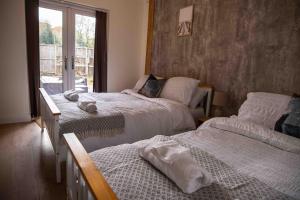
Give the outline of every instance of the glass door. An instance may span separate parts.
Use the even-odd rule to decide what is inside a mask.
[[[48,94],[53,94],[62,93],[67,86],[63,83],[66,81],[65,72],[65,57],[66,53],[63,47],[65,46],[65,39],[63,33],[65,27],[63,26],[64,10],[56,7],[39,7],[39,29],[40,67],[40,85],[46,90]]]
[[[41,4],[39,11],[39,26],[40,46],[40,77],[41,85],[50,95],[64,92],[65,90],[76,89],[82,92],[93,92],[94,51],[95,33],[95,11],[86,10],[49,4]]]
[[[94,53],[95,31],[95,18],[94,13],[88,13],[77,10],[73,10],[72,18],[74,19],[74,39],[72,43],[74,42],[74,57],[72,54],[72,63],[74,70],[74,80],[71,82],[75,84],[75,88],[84,92],[93,92],[93,83],[94,61]]]

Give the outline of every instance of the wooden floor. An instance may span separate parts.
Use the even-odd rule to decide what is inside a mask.
[[[49,139],[47,133],[41,134],[39,126],[35,123],[26,123],[26,124],[4,125],[0,126],[0,200],[12,200],[16,199],[29,200],[41,199],[44,200],[53,199],[57,200],[62,199],[66,199],[65,188],[65,180],[60,184],[56,184],[55,179],[55,156]]]

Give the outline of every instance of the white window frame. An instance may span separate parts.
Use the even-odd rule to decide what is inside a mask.
[[[91,17],[96,17],[96,10],[100,11],[105,12],[109,15],[109,10],[95,8],[67,2],[61,2],[53,1],[39,0],[39,7],[57,10],[62,11],[63,15],[63,33],[62,38],[63,42],[62,47],[62,52],[63,62],[65,65],[64,58],[67,58],[67,69],[63,68],[63,89],[64,91],[75,88],[75,71],[72,67],[72,57],[75,57],[75,14],[83,15]]]

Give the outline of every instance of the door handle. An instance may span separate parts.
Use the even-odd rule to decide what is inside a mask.
[[[74,70],[74,66],[75,68],[74,64],[75,65],[74,61],[75,63],[74,56],[72,56],[71,62],[72,70]]]
[[[68,60],[66,56],[65,56],[64,61],[64,65],[66,72],[67,70]]]

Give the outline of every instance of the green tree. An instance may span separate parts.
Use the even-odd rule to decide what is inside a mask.
[[[43,27],[40,29],[42,29],[40,33],[40,43],[43,44],[54,44],[55,42],[55,37],[53,33],[52,32],[51,27],[49,23],[45,23]]]
[[[77,16],[76,17],[76,44],[81,47],[85,47],[94,48],[95,21],[95,19],[93,18],[79,15]]]
[[[78,31],[76,31],[76,41],[77,45],[81,47],[85,47],[86,45],[86,43],[82,32]]]

